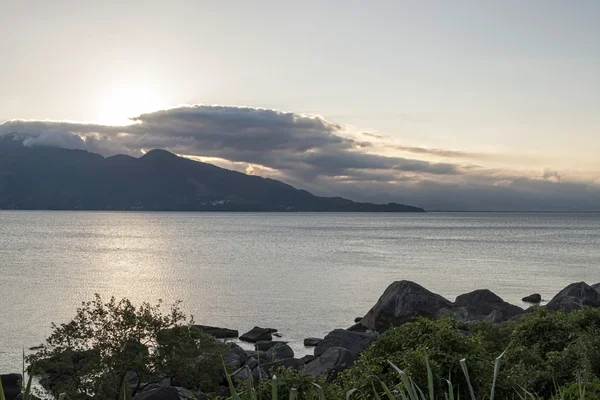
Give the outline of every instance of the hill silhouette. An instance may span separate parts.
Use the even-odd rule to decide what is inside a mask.
[[[319,197],[276,180],[249,175],[181,157],[164,150],[153,150],[139,158],[123,155],[107,157],[85,151],[48,147],[29,147],[9,136],[0,139],[0,209],[92,210],[226,211],[313,211],[376,212],[424,212],[420,208],[393,203],[382,205],[367,203],[359,203],[339,197]]]

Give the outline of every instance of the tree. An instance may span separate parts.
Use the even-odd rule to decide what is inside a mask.
[[[65,393],[74,400],[91,398],[118,399],[126,392],[133,395],[143,389],[146,383],[156,382],[165,378],[185,381],[187,388],[208,390],[220,381],[221,373],[215,366],[220,366],[220,358],[224,348],[213,337],[193,329],[186,323],[187,318],[180,309],[180,302],[175,303],[165,315],[161,313],[161,300],[155,305],[144,303],[136,308],[127,298],[117,301],[114,297],[105,303],[97,293],[93,301],[85,302],[79,307],[73,320],[61,325],[52,324],[53,331],[42,350],[28,358],[30,372],[42,376],[41,384],[54,393]],[[188,323],[193,324],[193,316]]]

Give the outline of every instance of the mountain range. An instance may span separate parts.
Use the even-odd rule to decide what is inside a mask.
[[[360,203],[339,197],[319,197],[276,180],[249,175],[181,157],[164,150],[153,150],[138,158],[125,155],[106,157],[87,151],[38,146],[28,147],[14,136],[0,136],[0,209],[75,210],[141,210],[164,211],[318,211],[341,212],[424,212],[421,208],[393,203],[385,204]]]

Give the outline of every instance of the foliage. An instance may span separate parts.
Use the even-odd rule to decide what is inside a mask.
[[[352,367],[340,375],[339,382],[343,389],[357,388],[362,392],[371,391],[373,375],[389,385],[399,383],[398,373],[387,361],[399,366],[410,375],[418,387],[428,387],[428,363],[434,377],[434,391],[442,394],[446,386],[445,379],[451,377],[455,387],[459,388],[464,396],[468,395],[466,382],[459,363],[460,359],[467,359],[472,375],[472,384],[477,392],[490,385],[492,373],[491,362],[499,353],[492,356],[483,351],[480,336],[469,334],[458,329],[456,321],[449,319],[435,321],[420,319],[415,322],[406,324],[388,331],[382,335],[369,349],[365,351]]]
[[[164,377],[183,380],[191,388],[211,389],[219,381],[220,371],[215,372],[212,368],[205,369],[204,365],[218,365],[221,347],[212,337],[196,332],[192,334],[190,328],[183,324],[187,319],[176,302],[167,313],[162,314],[160,301],[155,305],[144,303],[137,308],[127,299],[116,301],[114,297],[105,303],[97,294],[93,301],[82,303],[73,320],[61,325],[52,324],[53,331],[42,350],[27,359],[30,365],[42,376],[41,383],[55,393],[66,393],[71,400],[91,398],[114,399],[122,398],[124,392],[133,395],[141,388],[141,382],[152,382]]]

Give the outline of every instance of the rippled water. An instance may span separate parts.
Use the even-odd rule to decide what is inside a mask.
[[[91,299],[96,292],[106,296],[128,297],[136,302],[162,300],[169,302],[182,299],[186,310],[202,323],[246,330],[255,325],[278,328],[297,351],[302,351],[303,337],[323,335],[333,329],[351,325],[354,317],[363,315],[376,301],[388,284],[395,280],[410,279],[453,300],[456,295],[478,288],[489,288],[508,301],[521,305],[520,298],[536,291],[548,299],[567,284],[576,281],[600,282],[600,214],[429,213],[423,214],[271,214],[52,212],[30,212],[2,211],[0,217],[0,371],[20,371],[22,349],[41,343],[50,331],[50,321],[67,322],[81,301]]]

